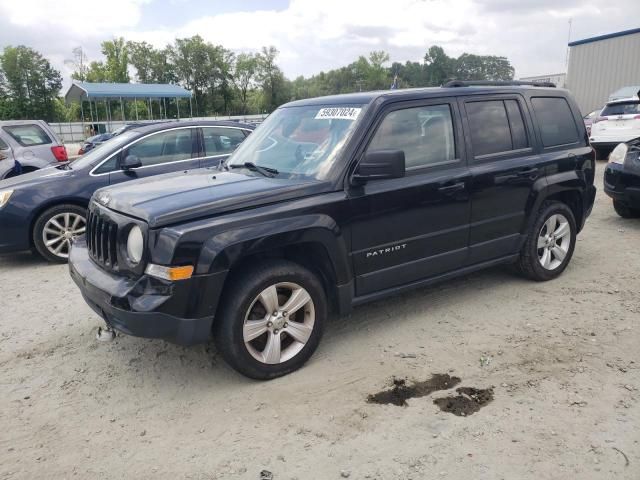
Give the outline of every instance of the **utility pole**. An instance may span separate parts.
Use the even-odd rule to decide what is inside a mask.
[[[568,35],[566,52],[565,65],[565,69],[567,69],[568,68],[569,52],[570,49],[568,44],[570,43],[571,39],[572,22],[572,18],[571,17],[568,21]]]

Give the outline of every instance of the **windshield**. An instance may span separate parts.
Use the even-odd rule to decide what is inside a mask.
[[[98,145],[87,153],[70,164],[74,168],[83,168],[94,164],[106,158],[110,154],[127,143],[136,136],[136,133],[132,131],[128,131],[103,143]]]
[[[232,155],[226,164],[230,168],[241,167],[248,163],[261,167],[278,170],[277,177],[288,177],[297,176],[326,179],[339,154],[350,136],[363,109],[363,105],[333,106],[316,106],[284,107],[275,111],[246,139]]]
[[[602,116],[625,115],[635,115],[640,114],[640,103],[637,101],[630,101],[632,102],[616,103],[608,104],[603,110],[600,115]]]

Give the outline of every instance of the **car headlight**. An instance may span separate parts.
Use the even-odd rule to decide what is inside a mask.
[[[624,143],[619,143],[613,150],[609,156],[608,161],[611,163],[624,164],[625,160],[628,150],[628,146]]]
[[[141,260],[143,255],[144,243],[144,239],[142,231],[139,226],[135,225],[131,229],[128,236],[127,243],[127,254],[130,262],[134,264],[138,264]]]
[[[13,190],[7,190],[3,191],[0,191],[0,208],[4,207],[8,202],[10,198],[13,193]]]

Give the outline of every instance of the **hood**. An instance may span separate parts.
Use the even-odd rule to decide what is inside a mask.
[[[73,175],[73,170],[63,167],[67,164],[59,164],[54,165],[6,179],[0,181],[0,190],[28,187],[35,185],[42,185],[43,181],[47,181],[49,178],[52,182],[57,179]]]
[[[230,211],[253,207],[318,193],[329,189],[330,183],[313,180],[284,179],[261,177],[208,169],[197,169],[176,174],[172,173],[124,183],[117,186],[104,188],[96,191],[93,198],[96,202],[116,211],[144,220],[153,228]]]

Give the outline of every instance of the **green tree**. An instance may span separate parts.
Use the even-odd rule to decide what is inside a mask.
[[[51,120],[54,116],[54,102],[62,86],[62,77],[41,54],[26,46],[13,47],[8,45],[0,56],[0,68],[3,72],[5,96],[4,107],[5,115],[15,118],[24,119],[29,118]]]
[[[104,66],[106,81],[116,83],[128,83],[130,79],[128,72],[129,56],[126,41],[121,37],[102,42],[102,52],[105,57]]]
[[[196,115],[200,115],[200,103],[202,103],[204,90],[207,86],[209,77],[208,66],[209,53],[207,45],[201,37],[197,35],[189,38],[176,39],[173,45],[169,47],[169,57],[174,65],[178,80],[184,87],[192,92],[194,96],[196,111]]]
[[[453,76],[455,67],[455,60],[445,54],[443,47],[433,46],[429,48],[424,57],[425,67],[426,86],[441,86],[445,81]]]
[[[233,75],[236,87],[239,93],[242,113],[246,115],[247,111],[248,93],[250,88],[254,85],[254,81],[258,70],[258,59],[254,54],[248,53],[242,53],[237,56],[235,63],[234,74]]]
[[[129,54],[129,62],[136,70],[136,76],[139,83],[172,83],[177,81],[174,65],[169,61],[169,49],[156,49],[150,44],[146,42],[131,42],[127,42],[127,47]]]
[[[273,46],[268,47],[262,47],[261,53],[257,54],[258,62],[258,77],[263,93],[263,108],[270,112],[290,99],[290,86],[287,82],[281,70],[277,65],[275,61],[279,51]]]
[[[492,56],[480,56],[472,54],[464,53],[455,60],[455,67],[453,73],[456,79],[463,80],[492,80],[496,81],[513,79],[515,71],[508,60],[504,57]]]
[[[83,82],[87,80],[87,75],[89,71],[88,63],[88,59],[81,45],[72,49],[73,58],[71,59],[65,60],[65,64],[72,66],[75,69],[71,76],[72,79],[81,81]]]

